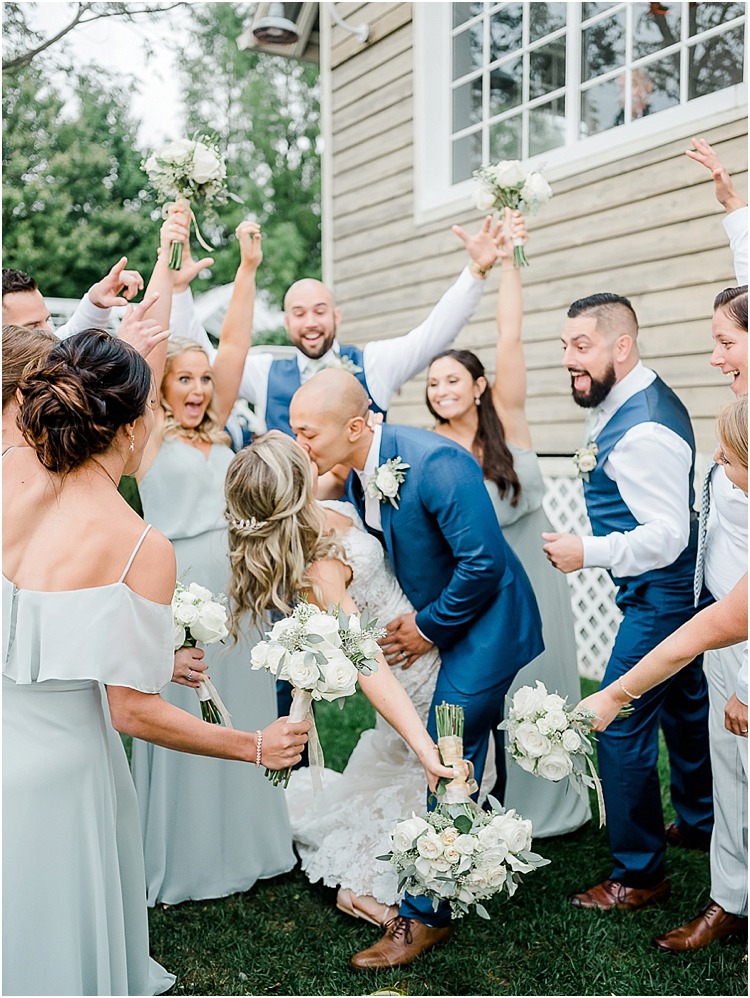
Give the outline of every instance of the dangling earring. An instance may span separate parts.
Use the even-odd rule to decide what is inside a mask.
[[[475,399],[475,403],[477,407],[479,407],[481,403],[481,396],[477,396]]]
[[[130,444],[129,449],[131,453],[133,453],[135,449],[134,433],[132,432],[131,431],[130,438]]]

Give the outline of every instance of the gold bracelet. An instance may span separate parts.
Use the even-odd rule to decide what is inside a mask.
[[[618,677],[617,682],[621,689],[624,694],[631,700],[635,700],[640,699],[642,695],[636,695],[629,692],[624,685],[620,677]]]
[[[486,276],[492,268],[492,265],[486,268],[480,267],[476,261],[472,260],[470,264],[470,271],[478,276],[483,279],[487,277]]]

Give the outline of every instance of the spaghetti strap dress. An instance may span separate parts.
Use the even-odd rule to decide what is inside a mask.
[[[188,900],[211,899],[250,889],[257,881],[290,871],[296,863],[283,791],[271,785],[262,770],[246,763],[185,754],[133,739],[132,769],[140,806],[148,904],[175,904]],[[176,552],[178,578],[185,583],[196,582],[215,593],[226,592],[229,579],[228,541],[225,518],[224,479],[234,454],[228,446],[213,444],[207,458],[197,449],[177,439],[166,439],[139,486],[145,518],[170,539]],[[261,730],[276,719],[275,687],[272,675],[250,670],[251,646],[263,637],[259,630],[247,628],[238,643],[217,643],[204,647],[209,674],[236,727],[249,731]],[[164,692],[165,700],[200,717],[199,701],[194,689],[171,682]]]
[[[70,591],[35,591],[20,589],[3,576],[3,993],[15,995],[155,995],[170,989],[176,979],[150,958],[143,864],[136,796],[120,736],[111,726],[103,683],[157,695],[170,680],[173,662],[171,610],[132,591],[124,582],[135,550],[118,583]]]

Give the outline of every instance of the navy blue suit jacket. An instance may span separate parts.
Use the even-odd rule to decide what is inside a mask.
[[[481,692],[522,668],[543,651],[541,623],[536,601],[525,571],[503,537],[477,461],[464,448],[431,432],[383,423],[379,464],[397,456],[410,465],[400,491],[397,510],[387,501],[381,503],[383,539],[399,583],[417,611],[417,627],[441,650],[442,664],[451,683],[462,693]],[[347,494],[364,519],[364,497],[359,479],[353,472],[347,483]]]

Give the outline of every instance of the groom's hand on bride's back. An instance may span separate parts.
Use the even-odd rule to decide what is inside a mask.
[[[271,769],[283,769],[293,765],[300,761],[303,749],[308,739],[308,733],[312,723],[308,720],[291,723],[287,717],[281,717],[263,730],[262,735],[262,765]]]

